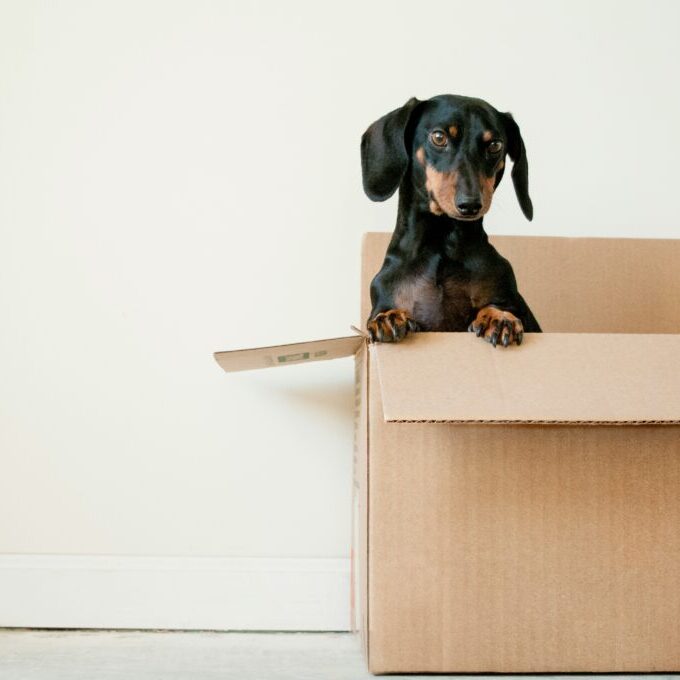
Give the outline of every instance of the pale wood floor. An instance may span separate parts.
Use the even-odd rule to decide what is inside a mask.
[[[314,680],[362,680],[373,677],[365,670],[357,640],[351,634],[315,633],[265,633],[74,631],[37,631],[0,629],[0,679],[5,680]],[[612,680],[631,676],[606,675],[603,680]],[[637,678],[652,677],[656,679],[664,676],[633,676]],[[553,676],[565,680],[571,676]],[[477,680],[488,676],[473,676]]]

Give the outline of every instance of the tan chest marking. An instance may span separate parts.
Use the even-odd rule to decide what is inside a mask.
[[[406,280],[398,285],[395,291],[394,301],[396,306],[409,312],[420,326],[427,330],[439,325],[444,311],[443,304],[443,291],[430,279],[422,276]]]

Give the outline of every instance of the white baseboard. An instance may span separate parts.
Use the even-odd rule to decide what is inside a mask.
[[[317,558],[204,558],[39,555],[0,555],[0,627],[172,629],[348,631],[350,621],[349,592],[349,560]]]

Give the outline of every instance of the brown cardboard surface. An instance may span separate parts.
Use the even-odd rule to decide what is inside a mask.
[[[337,338],[248,349],[214,352],[214,357],[218,364],[227,372],[233,372],[289,365],[312,361],[329,360],[353,355],[364,342],[363,337],[358,335]]]
[[[493,236],[489,239],[500,253],[510,261],[515,272],[519,288],[545,332],[610,333],[678,333],[680,328],[680,239],[635,239]],[[391,234],[380,232],[372,232],[365,235],[363,242],[361,323],[363,327],[370,311],[369,286],[371,279],[380,269]]]
[[[521,347],[496,348],[468,333],[418,333],[398,344],[372,344],[370,350],[378,368],[383,409],[387,421],[420,421],[474,423],[680,423],[680,335],[576,334],[527,334]]]
[[[364,654],[368,659],[368,576],[367,572],[368,558],[368,540],[366,519],[368,515],[368,412],[368,350],[366,344],[355,354],[356,393],[355,432],[353,470],[353,518],[351,560],[351,630],[360,634]]]
[[[369,502],[369,590],[368,613],[369,667],[373,673],[440,672],[576,672],[679,671],[680,667],[680,430],[679,426],[604,427],[385,423],[381,410],[381,397],[371,392]]]

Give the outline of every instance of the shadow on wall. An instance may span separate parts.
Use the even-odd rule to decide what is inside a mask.
[[[278,395],[284,398],[290,403],[300,408],[301,412],[310,412],[329,420],[336,420],[345,424],[353,419],[354,409],[354,399],[355,386],[352,376],[345,379],[336,379],[326,384],[294,385],[296,386],[277,385],[275,389]]]

